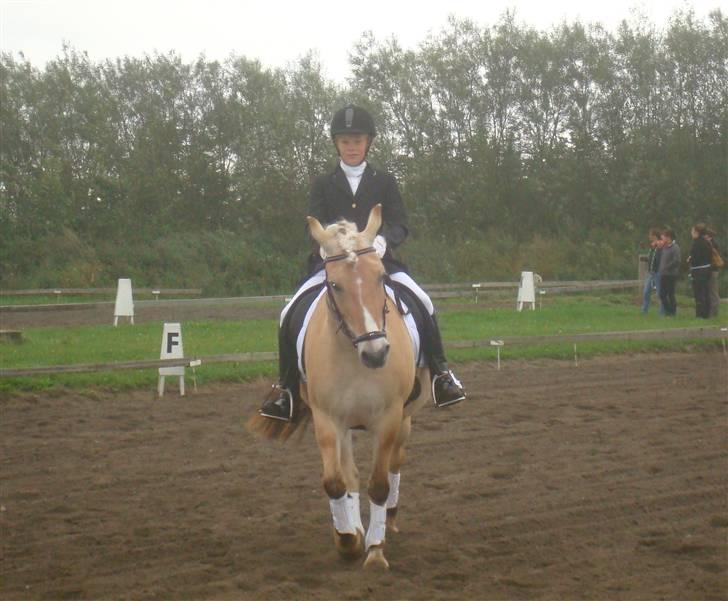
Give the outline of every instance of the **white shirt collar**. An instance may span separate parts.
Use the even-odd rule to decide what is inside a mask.
[[[356,166],[352,166],[348,165],[342,160],[340,160],[340,165],[345,174],[349,177],[361,177],[368,163],[365,161]]]
[[[366,160],[356,166],[352,166],[348,165],[341,160],[340,165],[343,171],[346,176],[353,194],[356,194],[357,189],[367,165]]]

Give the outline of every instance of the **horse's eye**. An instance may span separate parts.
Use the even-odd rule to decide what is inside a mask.
[[[337,283],[333,281],[329,281],[330,288],[337,292],[341,292],[343,290],[342,289]]]

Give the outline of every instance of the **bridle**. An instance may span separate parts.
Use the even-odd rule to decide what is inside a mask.
[[[335,295],[332,284],[327,273],[325,282],[327,290],[327,297],[328,303],[339,323],[337,331],[342,330],[356,348],[359,343],[386,337],[386,316],[389,311],[387,304],[387,296],[385,290],[385,298],[382,313],[383,318],[382,330],[377,330],[364,333],[360,336],[356,336],[346,322],[335,300]],[[351,253],[345,253],[343,254],[331,256],[324,259],[324,266],[329,263],[343,260],[349,258]],[[359,256],[373,252],[376,252],[374,247],[370,246],[365,248],[353,251],[353,253]]]

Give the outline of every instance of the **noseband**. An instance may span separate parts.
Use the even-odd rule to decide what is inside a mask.
[[[327,300],[339,323],[337,331],[342,330],[356,348],[359,343],[386,337],[386,315],[388,312],[386,290],[385,293],[385,298],[382,312],[383,320],[382,330],[373,331],[367,332],[360,336],[356,336],[346,322],[336,302],[332,285],[327,273],[326,281],[327,295]],[[329,263],[343,260],[349,257],[351,253],[346,253],[329,257],[324,260],[324,265]],[[357,256],[375,252],[375,247],[367,247],[365,248],[353,251]]]

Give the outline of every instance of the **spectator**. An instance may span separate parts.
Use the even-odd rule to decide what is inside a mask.
[[[712,247],[709,241],[705,239],[706,229],[705,223],[697,223],[691,230],[691,235],[693,240],[687,261],[690,266],[690,273],[695,301],[695,309],[697,318],[707,319],[709,315],[709,295],[708,291],[711,268]]]
[[[720,268],[711,262],[711,271],[709,283],[709,318],[717,318],[719,315],[720,297],[719,292],[719,280]],[[715,239],[715,231],[710,228],[707,228],[705,237],[711,244],[711,245],[720,256],[720,248]]]
[[[647,263],[648,268],[643,291],[643,300],[641,308],[642,314],[647,314],[650,304],[652,289],[656,290],[656,295],[659,303],[660,295],[660,290],[659,275],[658,271],[662,245],[659,228],[651,228],[648,233],[648,238],[650,246]],[[660,314],[664,314],[664,310],[662,304],[660,304]]]
[[[660,280],[660,297],[664,311],[664,315],[669,316],[676,316],[677,304],[675,290],[681,262],[681,256],[679,246],[675,240],[675,232],[671,229],[665,229],[662,233],[661,237],[663,244],[658,271]]]

